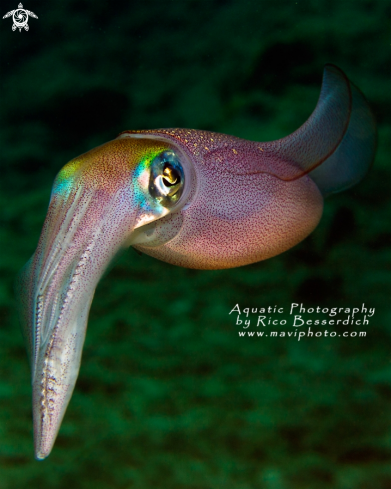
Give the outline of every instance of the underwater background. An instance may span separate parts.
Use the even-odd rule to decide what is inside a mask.
[[[25,0],[24,7],[39,16],[29,20],[29,31],[12,31],[12,18],[0,20],[1,71],[0,286],[0,489],[38,488],[125,489],[391,489],[390,252],[390,188],[391,110],[389,39],[390,1],[328,1],[158,0],[104,2],[80,0],[49,2]],[[337,64],[369,99],[378,123],[378,150],[372,170],[358,186],[326,199],[323,219],[310,237],[292,249],[270,260],[231,270],[203,271],[178,268],[128,249],[99,284],[93,301],[79,378],[53,451],[47,460],[38,462],[33,459],[30,371],[19,325],[13,286],[16,275],[35,250],[46,212],[54,176],[68,160],[117,136],[120,130],[177,127],[212,130],[261,141],[281,138],[297,129],[315,109],[325,62]],[[233,308],[278,306],[285,313],[266,316],[289,321],[287,326],[273,326],[276,331],[293,331],[290,310],[292,302],[308,307],[376,308],[368,326],[340,326],[328,329],[368,332],[365,338],[240,337]],[[17,0],[1,1],[1,17],[17,7]],[[312,326],[312,331],[325,331],[325,326]]]

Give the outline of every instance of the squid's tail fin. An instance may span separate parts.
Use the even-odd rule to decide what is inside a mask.
[[[323,82],[319,99],[315,109],[307,121],[296,131],[284,138],[263,144],[263,170],[271,173],[283,180],[294,180],[308,174],[318,186],[323,195],[341,191],[353,186],[361,180],[369,168],[374,158],[376,147],[376,123],[371,110],[365,98],[361,92],[346,76],[340,69],[333,65],[327,64],[324,70]]]
[[[376,123],[372,112],[362,92],[351,82],[345,77],[348,84],[351,99],[350,116],[346,130],[341,141],[332,154],[321,164],[308,174],[315,182],[321,191],[323,195],[326,195],[344,190],[358,183],[365,175],[373,161],[376,149]],[[330,70],[339,71],[343,77],[345,75],[333,65],[326,65],[325,71]]]

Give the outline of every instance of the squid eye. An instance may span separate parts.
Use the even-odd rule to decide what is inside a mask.
[[[163,171],[163,182],[167,187],[171,187],[180,183],[180,173],[169,163],[165,163]]]
[[[171,207],[178,202],[183,192],[184,184],[184,172],[178,157],[174,151],[168,150],[160,154],[152,161],[150,173],[149,190],[150,194],[162,205],[165,207]]]

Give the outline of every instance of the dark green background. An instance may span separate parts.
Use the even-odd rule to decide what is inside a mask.
[[[389,0],[336,1],[152,0],[133,2],[66,1],[46,2],[24,0],[24,7],[36,13],[40,19],[29,19],[30,32],[11,31],[12,19],[0,21],[1,62],[0,397],[0,489],[38,488],[147,489],[387,489],[391,487],[390,398],[390,166],[391,114],[388,22],[391,12]],[[313,110],[319,93],[323,67],[327,61],[339,65],[367,96],[378,119],[379,145],[374,166],[360,185],[327,200],[323,219],[314,233],[296,248],[268,261],[227,271],[197,271],[174,267],[129,250],[99,285],[92,307],[80,375],[53,452],[44,463],[33,459],[29,368],[19,328],[13,294],[14,276],[34,251],[47,208],[53,178],[62,165],[75,156],[116,136],[121,130],[163,127],[186,127],[213,130],[262,141],[283,137],[299,127]],[[311,305],[355,307],[363,303],[377,310],[364,338],[307,339],[299,342],[291,338],[239,339],[233,316],[228,314],[235,304],[255,307],[277,305],[287,310],[292,301]],[[1,2],[1,16],[16,7],[18,0]]]

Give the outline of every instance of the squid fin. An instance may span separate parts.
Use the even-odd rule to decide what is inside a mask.
[[[376,124],[371,110],[365,98],[359,89],[351,83],[342,71],[334,65],[328,64],[325,68],[321,92],[317,105],[312,115],[297,131],[286,137],[264,145],[265,150],[277,156],[280,161],[279,165],[274,165],[276,176],[284,180],[294,180],[307,173],[317,185],[323,195],[341,191],[353,186],[361,180],[369,168],[374,158],[376,147]]]

